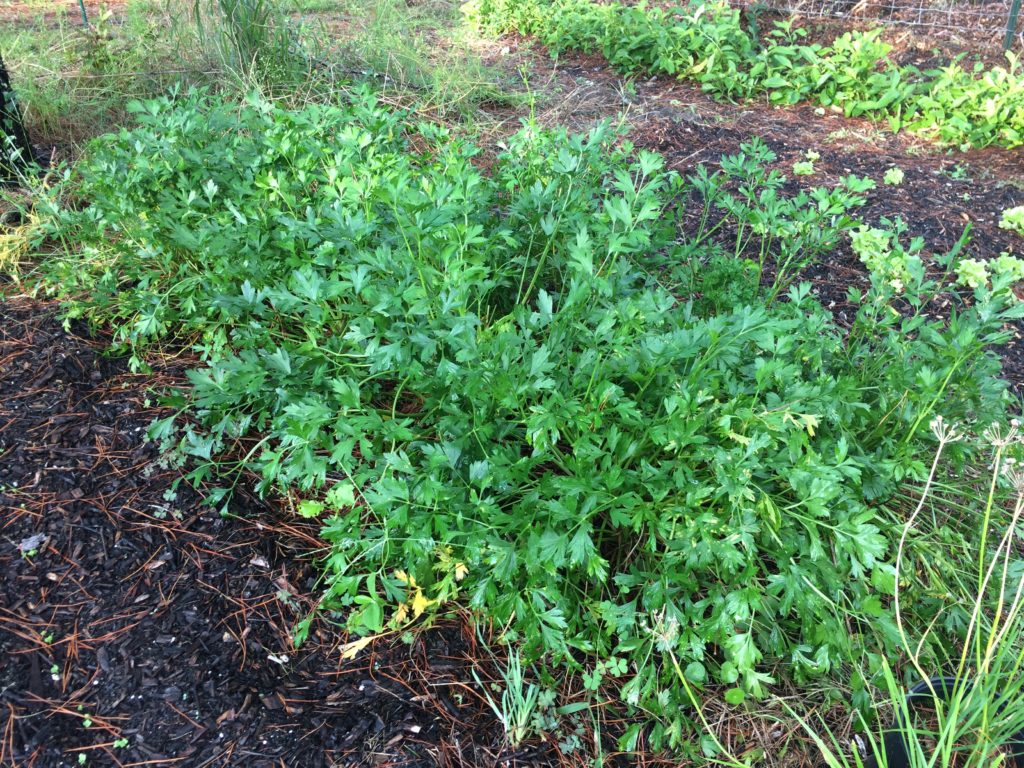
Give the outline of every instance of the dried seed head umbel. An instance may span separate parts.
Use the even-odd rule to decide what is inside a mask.
[[[651,613],[651,625],[641,619],[641,629],[652,636],[658,649],[664,653],[674,649],[679,638],[680,623],[674,616],[669,615],[665,608]]]
[[[942,415],[937,415],[931,421],[929,426],[932,432],[941,444],[945,444],[955,442],[961,440],[964,436],[959,430],[958,425],[947,423]]]
[[[994,421],[982,434],[983,439],[993,447],[999,449],[1005,448],[1017,440],[1019,431],[1019,423],[1017,419],[1012,419],[1010,423],[1009,427],[1004,434],[1002,425]]]

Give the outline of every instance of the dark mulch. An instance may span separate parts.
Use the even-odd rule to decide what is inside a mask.
[[[315,623],[310,641],[298,652],[290,644],[290,628],[313,606],[315,529],[278,510],[250,500],[237,510],[241,517],[223,518],[202,506],[192,490],[165,497],[176,471],[163,467],[144,430],[159,411],[148,402],[150,388],[171,384],[180,371],[168,367],[151,376],[131,375],[123,361],[103,356],[104,342],[64,331],[52,308],[29,301],[0,302],[0,765],[51,768],[83,764],[109,766],[459,766],[540,764],[534,751],[504,752],[501,729],[472,685],[471,664],[487,680],[494,669],[477,665],[474,632],[458,622],[417,633],[408,643],[389,637],[362,651],[354,661],[342,662],[339,644],[348,638],[324,622]]]

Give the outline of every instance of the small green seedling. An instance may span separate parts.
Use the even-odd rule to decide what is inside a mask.
[[[820,154],[814,150],[809,150],[804,154],[805,160],[794,163],[793,168],[794,175],[801,176],[809,176],[815,173],[814,163],[820,158]]]
[[[968,176],[969,169],[967,165],[958,163],[951,169],[945,171],[946,175],[951,179],[955,181],[965,181],[969,179],[969,174]]]
[[[895,166],[887,170],[883,178],[883,182],[885,185],[896,186],[902,184],[905,176],[904,171],[898,167]]]

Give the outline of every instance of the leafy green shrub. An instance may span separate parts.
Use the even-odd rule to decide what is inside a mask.
[[[867,645],[891,648],[898,641],[890,611],[896,529],[879,503],[907,479],[925,475],[926,423],[940,406],[951,419],[991,418],[1003,413],[997,362],[985,348],[1004,339],[1005,308],[995,296],[965,305],[947,324],[923,312],[940,287],[918,275],[903,293],[910,313],[893,312],[891,288],[878,279],[848,333],[792,277],[709,318],[658,285],[657,276],[688,243],[702,249],[718,226],[748,233],[796,261],[839,238],[819,231],[824,220],[847,219],[849,188],[784,199],[757,143],[686,185],[654,153],[636,152],[603,126],[582,137],[524,126],[483,175],[474,165],[476,149],[434,126],[409,124],[364,94],[348,105],[288,111],[255,99],[239,106],[193,95],[134,106],[139,125],[96,144],[75,175],[87,208],[58,215],[57,232],[82,246],[43,265],[50,288],[71,297],[69,312],[114,325],[119,340],[137,347],[171,338],[192,343],[206,363],[190,373],[185,419],[162,419],[151,433],[190,460],[195,482],[252,469],[266,491],[298,492],[300,513],[323,517],[327,606],[341,610],[350,629],[375,633],[457,599],[496,622],[529,658],[586,669],[614,655],[624,663],[599,668],[620,685],[624,702],[656,719],[652,744],[682,744],[690,689],[712,679],[734,686],[729,701],[762,694],[781,662],[799,679],[835,670]],[[680,244],[674,205],[692,191],[722,219]],[[933,597],[922,588],[914,605],[926,618]],[[770,301],[786,285],[786,301]]]
[[[992,143],[1013,147],[1024,144],[1024,104],[1021,97],[1024,76],[1017,53],[1006,51],[1007,65],[986,70],[979,62],[970,73],[957,61],[936,71],[926,73],[926,85],[903,110],[903,122],[908,129],[936,135],[947,141],[982,146]]]
[[[468,19],[490,33],[517,32],[536,37],[555,53],[570,50],[602,50],[610,64],[624,73],[644,72],[697,79],[705,90],[727,99],[748,98],[762,94],[775,103],[813,102],[842,109],[846,115],[888,119],[894,130],[904,127],[956,144],[1020,146],[1024,141],[1024,111],[1021,100],[1023,76],[1015,53],[1007,52],[1007,66],[986,70],[979,64],[969,73],[957,60],[945,67],[923,73],[913,67],[898,67],[886,59],[892,47],[880,39],[881,30],[845,33],[827,46],[800,43],[804,30],[793,30],[790,22],[781,22],[761,41],[744,26],[739,11],[719,2],[694,2],[684,8],[671,9],[584,0],[470,0],[464,7]]]
[[[842,243],[843,234],[858,225],[851,212],[865,202],[864,194],[876,186],[870,179],[848,176],[835,188],[816,187],[801,190],[789,197],[782,191],[787,178],[778,171],[767,169],[777,157],[760,139],[741,144],[739,153],[721,158],[720,171],[711,174],[702,165],[689,180],[703,205],[700,223],[687,246],[690,251],[698,251],[709,242],[730,250],[734,259],[750,258],[757,266],[756,282],[761,283],[767,269],[773,272],[762,299],[769,304],[778,295],[785,292],[808,264],[831,253]]]
[[[694,311],[701,316],[716,314],[730,311],[736,307],[746,306],[755,303],[759,295],[758,271],[757,264],[750,260],[723,254],[713,254],[705,263],[697,265],[692,279],[687,286],[687,292],[695,295]]]

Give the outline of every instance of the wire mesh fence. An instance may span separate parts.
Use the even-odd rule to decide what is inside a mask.
[[[742,5],[753,10],[766,9],[801,18],[838,20],[856,25],[896,25],[912,29],[925,37],[931,37],[975,47],[1014,49],[1019,52],[1024,50],[1024,26],[1021,22],[1021,0],[983,0],[979,2],[968,0],[740,0]]]

